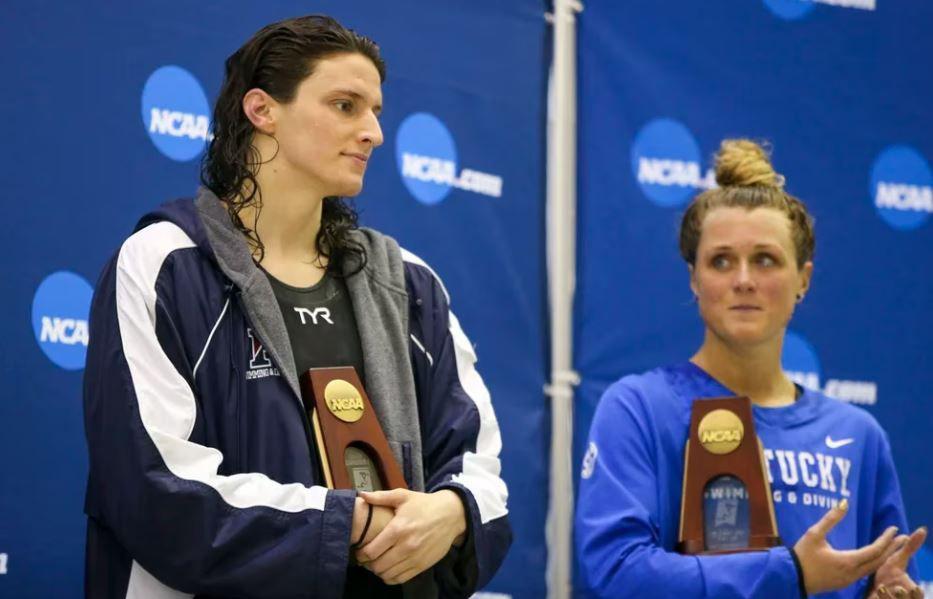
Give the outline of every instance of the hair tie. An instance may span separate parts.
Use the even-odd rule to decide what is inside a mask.
[[[373,514],[373,505],[368,503],[367,502],[368,509],[368,513],[366,521],[362,532],[358,541],[350,546],[352,548],[356,548],[360,547],[362,543],[365,538],[371,523]]]

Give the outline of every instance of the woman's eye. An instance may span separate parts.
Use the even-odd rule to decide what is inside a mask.
[[[767,267],[771,267],[777,265],[778,263],[774,257],[767,254],[763,254],[758,257],[758,261],[760,265]]]
[[[721,255],[717,255],[711,260],[711,264],[714,269],[721,270],[728,268],[730,262],[728,257]]]

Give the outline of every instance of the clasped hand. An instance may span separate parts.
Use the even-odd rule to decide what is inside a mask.
[[[463,504],[456,492],[446,489],[431,493],[423,493],[402,489],[361,494],[362,500],[373,506],[373,517],[361,547],[355,551],[354,556],[359,563],[378,576],[386,583],[392,585],[403,583],[431,567],[443,558],[453,545],[461,543],[466,529],[466,517]],[[358,538],[358,512],[366,513],[367,508],[358,501],[351,538]]]

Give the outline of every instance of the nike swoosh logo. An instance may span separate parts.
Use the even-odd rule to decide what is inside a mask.
[[[836,449],[850,444],[854,442],[854,438],[849,438],[837,440],[833,440],[828,434],[825,440],[826,446],[832,449]]]

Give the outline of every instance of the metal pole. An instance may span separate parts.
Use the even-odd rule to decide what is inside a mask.
[[[547,187],[547,236],[551,338],[551,381],[545,390],[551,400],[552,424],[549,511],[546,530],[548,549],[547,583],[549,599],[567,599],[571,596],[573,499],[572,469],[573,387],[579,380],[572,363],[572,319],[575,282],[576,176],[576,14],[583,6],[575,0],[554,0],[554,11],[549,19],[553,26],[553,61],[549,83],[548,108]]]

